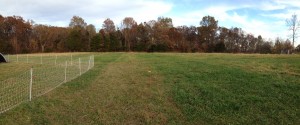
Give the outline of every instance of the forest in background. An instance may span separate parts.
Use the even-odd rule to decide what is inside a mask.
[[[223,27],[218,25],[218,21],[213,16],[207,16],[203,17],[198,26],[182,26],[174,27],[171,18],[165,17],[160,17],[156,20],[151,20],[147,22],[138,23],[131,17],[125,17],[121,23],[120,27],[116,27],[115,23],[111,19],[107,18],[102,24],[102,28],[97,32],[94,25],[86,23],[82,17],[74,16],[70,19],[69,27],[60,27],[40,24],[36,24],[31,20],[26,21],[20,16],[10,16],[4,17],[0,15],[0,52],[12,54],[23,53],[56,52],[115,52],[124,51],[147,52],[211,52],[234,53],[273,53],[277,54],[284,53],[289,53],[293,50],[300,52],[300,44],[295,49],[288,38],[286,41],[278,37],[273,41],[264,39],[260,34],[257,38],[252,33],[247,33],[240,28],[235,27],[229,28]]]

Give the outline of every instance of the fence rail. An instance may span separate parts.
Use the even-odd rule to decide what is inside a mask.
[[[71,55],[65,55],[61,56],[53,55],[45,55],[39,54],[41,55],[5,55],[6,60],[11,63],[30,63],[35,65],[31,68],[25,72],[15,76],[2,81],[0,81],[0,114],[24,102],[29,101],[50,91],[54,89],[62,84],[72,80],[78,77],[94,67],[94,56],[80,55],[75,56]]]

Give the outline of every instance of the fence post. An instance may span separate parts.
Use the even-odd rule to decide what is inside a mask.
[[[67,60],[65,63],[65,84],[67,81]]]
[[[31,101],[32,97],[32,90],[33,76],[33,68],[31,68],[30,71],[30,79],[29,92],[29,101]]]
[[[81,59],[79,57],[79,64],[80,76],[81,74]]]
[[[55,66],[57,63],[57,54],[55,60]]]

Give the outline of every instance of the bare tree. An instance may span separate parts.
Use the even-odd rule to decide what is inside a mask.
[[[297,19],[297,15],[295,14],[293,14],[291,18],[287,19],[286,20],[286,25],[288,26],[289,30],[293,31],[292,32],[292,35],[291,36],[293,40],[292,43],[293,41],[293,46],[294,48],[294,43],[296,38],[298,37],[297,34],[298,29],[300,26],[300,20]]]

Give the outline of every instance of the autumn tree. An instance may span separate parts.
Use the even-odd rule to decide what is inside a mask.
[[[289,39],[287,39],[283,44],[283,53],[288,54],[290,54],[292,51],[294,47]]]
[[[219,34],[218,35],[217,42],[215,48],[215,52],[224,52],[226,51],[226,47],[225,44],[228,40],[228,37],[229,29],[228,29],[224,27],[219,27],[218,30]]]
[[[281,38],[277,37],[275,40],[275,43],[273,49],[273,53],[279,54],[282,53],[283,47],[283,40]]]
[[[193,26],[190,26],[189,31],[189,35],[187,39],[191,42],[192,50],[194,52],[195,52],[199,50],[198,45],[198,40],[199,42],[198,37],[197,27]]]
[[[101,35],[100,45],[101,51],[107,51],[108,49],[108,41],[105,40],[107,40],[106,36],[107,37],[105,32],[104,29],[100,29],[99,31],[100,37]]]
[[[153,47],[154,46],[156,45],[156,41],[157,41],[155,36],[156,28],[155,29],[157,22],[156,20],[151,20],[147,22],[144,22],[144,27],[146,32],[147,30],[147,36],[149,40],[149,42],[147,42],[145,49],[146,47],[146,51],[150,52]]]
[[[181,40],[182,35],[178,32],[176,28],[173,27],[173,23],[171,18],[167,17],[158,17],[157,21],[154,27],[155,29],[155,35],[156,45],[155,50],[158,51],[169,51],[178,50],[178,49],[180,45],[179,41],[182,42],[182,38]],[[178,39],[174,38],[177,37]],[[171,39],[169,38],[172,37]],[[176,46],[177,45],[179,46]]]
[[[102,50],[106,51],[110,51],[111,44],[110,37],[111,37],[109,33],[104,33],[103,36],[104,49]]]
[[[88,26],[87,24],[86,30],[88,34],[87,33],[88,37],[88,49],[90,52],[91,48],[91,40],[96,34],[96,29],[94,25],[90,24]]]
[[[259,35],[257,39],[256,48],[256,53],[262,53],[263,49],[262,47],[264,42],[264,41],[261,35]]]
[[[76,28],[77,27],[82,28],[86,28],[87,24],[84,20],[84,19],[78,16],[73,16],[69,24],[69,27],[72,28]]]
[[[31,52],[50,52],[57,51],[61,52],[65,51],[64,45],[68,32],[67,28],[63,27],[50,26],[46,25],[38,24],[34,24],[36,25],[32,25],[32,31],[29,45]]]
[[[55,35],[55,31],[51,31],[50,27],[45,25],[40,25],[42,24],[33,26],[34,34],[37,42],[41,49],[41,52],[45,52],[45,48],[48,44],[52,44],[50,43],[54,41],[51,39],[55,38],[54,33]]]
[[[249,46],[249,41],[247,40],[247,36],[243,30],[240,31],[242,31],[240,35],[240,51],[238,52],[247,53],[248,52]]]
[[[182,35],[183,35],[183,38],[184,50],[182,51],[187,52],[195,52],[199,50],[197,43],[198,45],[198,39],[197,28],[194,26],[186,27],[188,26],[183,26],[179,28],[178,28]]]
[[[225,42],[225,44],[227,52],[235,53],[240,52],[241,40],[242,40],[240,34],[241,36],[242,29],[240,28],[234,27],[236,28],[233,28],[229,29],[228,33],[227,34],[227,38]]]
[[[10,47],[10,45],[8,41],[8,34],[6,32],[4,24],[5,19],[6,18],[1,15],[0,16],[0,52],[9,53],[12,47]]]
[[[114,22],[109,18],[108,18],[103,22],[102,26],[102,30],[103,28],[106,33],[111,33],[116,31],[116,28]]]
[[[135,40],[135,33],[137,25],[136,21],[131,17],[128,17],[124,18],[121,24],[121,26],[125,39],[125,43],[126,49],[127,51],[131,51],[131,45],[134,44]]]
[[[18,16],[14,16],[10,17],[11,16],[7,17],[6,18],[4,22],[5,32],[6,32],[9,39],[10,43],[12,46],[14,50],[14,53],[22,53],[27,52],[29,51],[28,47],[30,36],[32,32],[31,24],[29,22],[25,22],[22,17]]]
[[[147,51],[147,47],[150,42],[150,38],[152,37],[148,36],[151,34],[149,34],[149,30],[147,28],[147,24],[145,23],[140,23],[137,27],[137,40],[134,50],[139,51]]]
[[[216,34],[218,27],[218,22],[214,17],[208,16],[204,16],[206,17],[203,17],[200,23],[199,31],[200,37],[199,39],[202,47],[205,52],[212,52],[214,49]]]
[[[45,52],[84,51],[134,51],[163,52],[167,51],[186,52],[196,52],[198,51],[211,52],[262,53],[288,53],[293,47],[292,42],[288,40],[276,39],[274,46],[272,40],[265,41],[261,36],[255,37],[251,34],[246,33],[240,28],[232,28],[218,27],[218,22],[214,17],[208,16],[203,17],[199,27],[191,26],[190,27],[182,26],[174,27],[172,19],[167,17],[160,17],[155,20],[141,23],[137,25],[136,21],[131,17],[124,18],[119,28],[117,28],[112,20],[108,18],[102,23],[102,28],[97,34],[94,24],[87,25],[83,18],[77,16],[73,16],[69,23],[69,27],[60,27],[36,24],[32,23],[32,21],[24,21],[22,17],[16,16],[12,16],[4,17],[0,15],[0,51],[7,53]],[[287,20],[287,24],[291,24],[292,21]],[[290,28],[295,31],[298,27]],[[293,43],[293,45],[296,38],[294,36]],[[297,33],[293,31],[293,36]],[[296,24],[291,26],[297,26]]]
[[[124,50],[125,46],[125,39],[124,35],[123,35],[121,30],[118,28],[116,32],[114,34],[116,38],[117,42],[116,45],[116,51],[124,51],[125,49]]]
[[[68,35],[68,40],[67,38],[66,46],[69,51],[74,51],[72,52],[76,51],[80,51],[82,47],[82,43],[81,41],[82,35],[80,30],[71,30],[71,31]]]
[[[102,27],[102,28],[104,32],[104,41],[105,47],[107,51],[117,51],[118,48],[119,50],[120,40],[118,38],[118,34],[116,32],[116,28],[114,22],[109,18],[108,18],[103,22]]]
[[[67,51],[66,46],[65,48],[65,44],[67,40],[69,31],[68,28],[64,27],[54,27],[51,29],[55,31],[52,31],[56,33],[55,37],[56,35],[56,38],[54,40],[53,47],[53,51],[58,52],[63,52]]]
[[[170,41],[168,32],[170,28],[173,28],[172,19],[167,17],[159,17],[156,21],[148,22],[150,23],[154,23],[154,25],[152,27],[153,31],[151,43],[152,43],[150,47],[149,46],[149,51],[164,51],[173,50],[174,48],[174,41]]]
[[[248,42],[249,46],[248,53],[254,53],[256,48],[257,38],[253,36],[255,35],[252,34],[248,34],[247,37]]]
[[[32,30],[30,22],[25,22],[22,17],[18,16],[7,16],[9,17],[2,18],[1,26],[2,38],[1,38],[4,42],[3,46],[7,46],[4,48],[9,50],[5,50],[8,51],[12,53],[21,53],[28,52],[30,51],[28,46],[29,44],[30,37],[32,32]]]
[[[70,22],[69,26],[70,30],[66,44],[66,47],[71,51],[84,51],[88,50],[89,46],[89,32],[86,30],[87,24],[84,20],[84,19],[78,16],[73,16],[73,17]]]
[[[100,47],[101,42],[101,38],[102,39],[100,34],[97,34],[94,36],[93,37],[91,40],[91,51],[97,52],[100,51],[101,47],[100,49],[101,45]]]
[[[173,26],[173,22],[171,18],[167,17],[158,17],[157,21],[161,28],[172,28]]]
[[[175,28],[173,27],[169,29],[168,33],[168,37],[170,42],[168,44],[167,42],[169,50],[181,51],[185,51],[186,45],[185,47],[184,41],[183,34],[182,32],[184,31],[179,32],[181,31],[177,29],[185,30],[182,28]]]
[[[261,46],[260,53],[264,54],[268,54],[272,53],[272,50],[273,44],[271,40],[267,41],[263,41],[263,42]]]

